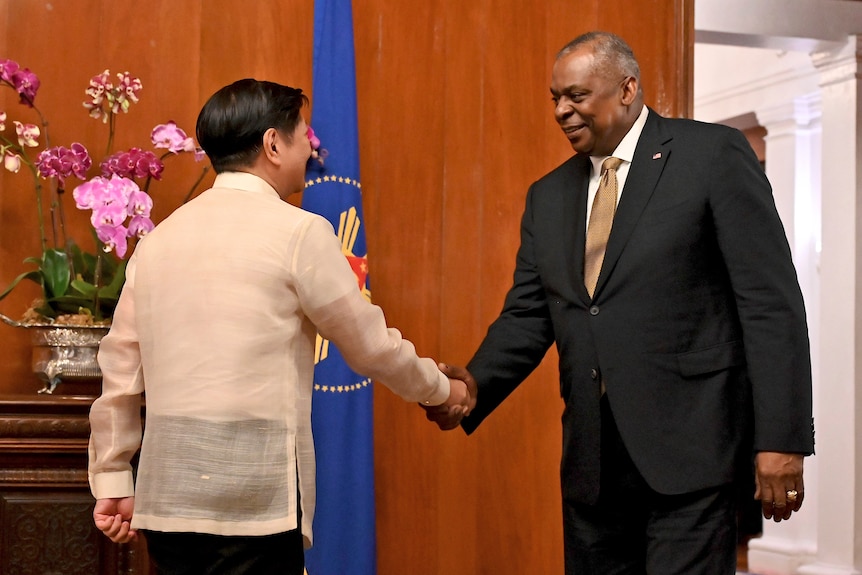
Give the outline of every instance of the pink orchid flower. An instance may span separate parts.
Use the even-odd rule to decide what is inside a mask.
[[[98,176],[76,188],[72,193],[79,209],[92,209],[91,223],[96,230],[98,238],[104,243],[106,252],[115,251],[118,257],[123,258],[128,248],[127,237],[142,237],[153,229],[154,225],[149,216],[153,205],[152,198],[146,193],[131,179],[112,174],[110,178]],[[132,216],[127,229],[124,225],[128,217]]]
[[[32,124],[23,124],[18,121],[14,121],[19,145],[30,147],[36,147],[40,144],[37,139],[41,132],[39,126]]]
[[[87,209],[92,209],[97,201],[97,191],[99,187],[95,181],[97,178],[94,179],[76,187],[73,191],[73,199],[75,200],[77,208],[82,210]]]
[[[153,200],[145,191],[137,190],[132,192],[129,198],[127,209],[128,213],[134,216],[140,216],[149,217],[153,206]]]
[[[127,233],[128,237],[133,237],[142,238],[154,229],[155,225],[149,217],[142,215],[137,215],[132,217],[129,224]]]
[[[196,150],[193,139],[186,134],[182,129],[178,127],[174,121],[169,121],[168,123],[155,126],[151,134],[151,140],[155,148],[168,149],[170,152],[177,153],[185,151],[188,152],[195,152]]]
[[[91,223],[95,229],[104,226],[113,226],[122,225],[128,216],[128,210],[126,205],[118,203],[105,203],[94,206],[91,216]]]
[[[5,131],[5,126],[6,118],[7,116],[5,112],[0,112],[0,131]]]
[[[106,206],[113,205],[120,205],[124,211],[133,192],[139,191],[139,187],[132,180],[112,174],[110,178],[99,176],[95,177],[76,188],[73,192],[73,196],[79,209],[87,209],[100,210]]]
[[[107,252],[115,251],[118,257],[123,258],[126,253],[128,245],[127,241],[128,233],[126,228],[122,225],[114,226],[107,225],[101,226],[96,229],[97,236],[104,245],[104,251]]]

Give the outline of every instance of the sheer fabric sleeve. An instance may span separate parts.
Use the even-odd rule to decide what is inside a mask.
[[[301,231],[295,252],[292,256],[297,290],[303,311],[316,327],[320,335],[334,343],[353,370],[380,382],[405,400],[437,405],[443,403],[449,397],[449,380],[438,369],[433,359],[418,357],[414,345],[403,337],[399,330],[388,327],[382,309],[364,299],[358,288],[356,279],[328,222],[316,216],[309,219]]]
[[[135,320],[134,281],[136,258],[134,254],[128,263],[125,283],[113,319],[111,329],[101,342],[98,354],[98,362],[103,375],[102,395],[94,401],[90,414],[89,468],[88,473],[92,493],[97,499],[134,496],[131,460],[141,445],[141,394],[145,390]]]

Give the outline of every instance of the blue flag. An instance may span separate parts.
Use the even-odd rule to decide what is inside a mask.
[[[317,461],[317,504],[313,527],[315,545],[306,553],[307,575],[374,575],[376,571],[376,544],[373,459],[373,422],[372,381],[348,368],[336,347],[318,336],[312,405],[312,424]],[[356,275],[358,287],[370,301],[367,272],[367,258],[360,185],[354,52],[351,0],[315,0],[314,19],[313,80],[311,125],[326,152],[324,167],[310,162],[302,208],[326,217],[332,224],[341,240],[342,250]]]

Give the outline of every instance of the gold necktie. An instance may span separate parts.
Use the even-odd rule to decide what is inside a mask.
[[[586,239],[584,270],[585,285],[590,296],[593,296],[604,257],[612,225],[617,203],[617,185],[616,170],[622,162],[620,158],[610,157],[602,163],[602,173],[598,188],[592,205]]]

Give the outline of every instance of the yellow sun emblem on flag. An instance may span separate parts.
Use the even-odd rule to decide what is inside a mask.
[[[367,260],[367,254],[361,255],[355,255],[354,247],[362,224],[355,207],[352,207],[340,214],[337,235],[341,243],[342,252],[346,257],[357,280],[357,285],[366,300],[371,301],[371,294],[367,284],[368,267]],[[315,364],[328,358],[329,340],[322,338],[318,333],[315,348]],[[344,391],[333,388],[332,391]]]

